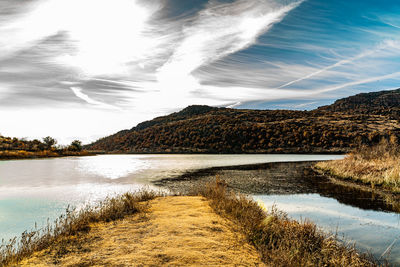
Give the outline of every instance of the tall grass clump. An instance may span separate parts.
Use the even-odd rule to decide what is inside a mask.
[[[357,181],[366,184],[371,185],[372,188],[378,186],[395,193],[400,193],[400,147],[396,142],[383,139],[378,145],[372,146],[362,146],[346,156],[344,159],[317,163],[316,168],[326,173],[335,177],[345,179]]]
[[[83,232],[87,232],[91,229],[91,224],[98,222],[108,222],[124,218],[125,216],[145,211],[147,206],[145,201],[153,199],[162,194],[149,191],[142,191],[133,193],[129,192],[119,196],[105,199],[105,200],[93,206],[88,206],[78,211],[73,209],[67,208],[66,213],[62,215],[52,223],[48,223],[46,227],[40,230],[34,230],[30,232],[24,232],[20,238],[15,238],[7,242],[3,241],[0,247],[0,266],[6,266],[15,264],[22,259],[32,254],[33,252],[42,250],[50,246],[63,237],[68,237],[76,235]]]
[[[201,195],[210,200],[211,207],[219,214],[235,222],[246,236],[249,242],[254,245],[259,252],[263,261],[269,266],[377,266],[370,256],[359,254],[353,247],[343,245],[333,236],[328,236],[317,229],[316,225],[310,222],[299,222],[289,219],[285,214],[274,209],[266,212],[253,200],[241,195],[237,195],[227,190],[227,186],[223,181],[217,180],[215,184],[210,184],[198,192]]]

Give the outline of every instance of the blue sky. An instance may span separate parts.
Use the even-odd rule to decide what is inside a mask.
[[[279,109],[310,109],[330,103],[337,99],[358,93],[398,88],[400,81],[400,2],[393,0],[383,1],[327,0],[152,0],[20,0],[1,0],[0,6],[0,133],[4,135],[33,138],[53,135],[63,144],[77,138],[87,142],[132,126],[144,120],[175,111],[192,104],[202,104],[240,108]]]

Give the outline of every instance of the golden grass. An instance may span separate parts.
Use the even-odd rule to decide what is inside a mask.
[[[92,224],[96,222],[107,222],[123,218],[128,215],[142,211],[147,207],[141,202],[156,198],[157,193],[144,191],[135,193],[126,193],[120,196],[106,199],[102,202],[95,206],[89,206],[82,210],[78,211],[67,209],[66,214],[61,216],[53,224],[48,224],[46,228],[29,232],[24,232],[19,239],[15,238],[9,242],[0,245],[0,266],[6,266],[11,265],[30,255],[35,251],[39,251],[53,245],[56,241],[65,239],[90,230]]]
[[[202,197],[177,196],[173,197],[162,197],[149,201],[149,211],[144,215],[139,213],[112,223],[98,223],[92,226],[92,230],[78,242],[73,237],[61,252],[57,245],[47,250],[36,253],[32,257],[21,262],[21,266],[44,266],[56,263],[62,266],[158,266],[166,265],[171,266],[264,266],[255,248],[248,244],[243,234],[235,230],[235,225],[230,221],[214,213],[208,204],[207,200]],[[82,247],[76,250],[77,242]]]
[[[209,199],[211,207],[219,214],[228,218],[240,227],[250,243],[254,245],[261,255],[263,261],[269,265],[274,266],[378,266],[371,258],[366,255],[360,254],[352,247],[348,247],[338,242],[334,236],[327,236],[317,229],[316,225],[310,222],[298,222],[294,220],[288,219],[286,215],[273,209],[267,213],[253,200],[242,195],[238,195],[227,191],[227,188],[223,181],[217,181],[216,185],[209,185],[198,193]]]
[[[87,151],[79,151],[81,152],[73,151],[64,151],[60,152],[49,150],[34,152],[22,150],[6,150],[4,151],[0,151],[0,159],[22,159],[43,158],[57,157],[74,156],[87,156],[92,155],[94,154]]]
[[[354,248],[342,245],[332,236],[325,236],[312,222],[298,222],[287,218],[285,214],[272,209],[267,213],[254,201],[242,195],[237,195],[228,191],[225,182],[217,180],[216,184],[210,184],[193,193],[195,196],[156,197],[154,193],[127,194],[107,200],[95,208],[88,208],[80,212],[70,212],[41,234],[25,234],[20,243],[2,247],[1,252],[0,265],[41,266],[57,265],[70,266],[156,266],[162,265],[177,266],[263,266],[263,262],[268,266],[378,266],[370,258],[357,252]]]
[[[371,185],[372,188],[379,186],[392,192],[396,193],[400,193],[400,155],[398,146],[385,140],[373,147],[362,147],[356,151],[346,156],[344,159],[317,163],[315,167],[320,170],[333,176],[339,178],[357,181],[366,184]]]

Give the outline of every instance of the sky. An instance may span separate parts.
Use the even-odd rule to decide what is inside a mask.
[[[32,139],[53,136],[63,145],[77,139],[87,143],[123,129],[130,129],[139,122],[180,110],[188,105],[199,104],[237,108],[272,109],[294,109],[307,110],[332,103],[337,99],[363,92],[368,92],[400,88],[400,2],[396,0],[192,0],[0,0],[0,135]]]

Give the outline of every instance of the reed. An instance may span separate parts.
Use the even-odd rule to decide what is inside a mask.
[[[238,226],[238,230],[244,233],[249,243],[255,246],[264,262],[269,266],[378,266],[371,257],[357,252],[354,247],[342,245],[334,236],[328,236],[317,229],[316,225],[308,221],[300,222],[289,219],[285,214],[274,209],[267,211],[260,206],[257,202],[243,195],[233,193],[227,189],[227,184],[223,181],[218,179],[215,183],[208,184],[191,194],[201,195],[209,200],[210,205],[216,213],[230,220]],[[33,253],[56,245],[57,256],[61,257],[69,253],[68,249],[71,245],[79,249],[83,247],[81,242],[90,242],[85,237],[85,233],[91,230],[91,225],[97,222],[108,222],[124,218],[129,215],[147,211],[149,201],[164,194],[143,191],[136,193],[128,193],[112,198],[108,198],[95,206],[90,206],[79,211],[68,209],[65,214],[42,230],[37,230],[23,233],[20,239],[15,238],[9,242],[4,244],[0,248],[0,266],[7,266],[16,264],[24,258],[28,257]]]
[[[145,211],[147,206],[146,202],[162,194],[149,191],[139,191],[141,192],[128,193],[112,198],[107,198],[103,201],[93,206],[88,206],[81,210],[67,208],[66,213],[62,215],[52,223],[48,222],[47,226],[42,229],[36,229],[32,231],[23,233],[20,238],[15,238],[6,242],[3,241],[0,247],[0,266],[8,266],[16,263],[36,251],[39,251],[48,247],[64,237],[68,237],[76,235],[82,232],[86,232],[90,230],[91,224],[98,222],[108,222],[124,218],[125,216]]]
[[[378,145],[370,147],[368,146],[363,146],[351,153],[341,160],[322,162],[317,163],[315,167],[320,170],[328,174],[338,178],[356,181],[369,185],[373,188],[377,186],[395,193],[400,193],[400,146],[395,142],[391,142],[384,139]]]
[[[377,266],[378,264],[368,255],[359,253],[351,246],[347,246],[339,242],[335,236],[328,236],[316,228],[316,225],[309,221],[299,222],[289,219],[286,214],[278,211],[274,208],[266,212],[253,200],[243,195],[238,195],[228,191],[225,183],[218,179],[215,184],[210,184],[197,192],[199,194],[209,199],[211,207],[219,214],[235,222],[247,237],[248,241],[255,246],[261,256],[263,261],[269,266]]]

